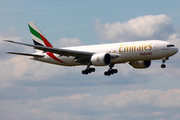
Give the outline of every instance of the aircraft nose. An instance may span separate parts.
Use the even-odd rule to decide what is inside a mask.
[[[177,53],[178,52],[178,48],[174,47],[170,49],[169,48],[169,52],[166,52],[171,56]]]
[[[178,51],[178,48],[174,48],[173,51],[175,55]]]

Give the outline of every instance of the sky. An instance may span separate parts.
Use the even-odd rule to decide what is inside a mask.
[[[162,60],[154,60],[149,68],[145,69],[135,69],[127,63],[115,65],[114,69],[118,69],[118,74],[108,77],[103,74],[108,68],[108,66],[102,67],[96,67],[96,72],[88,75],[82,75],[81,72],[87,66],[68,67],[53,65],[31,60],[27,57],[4,54],[9,51],[33,53],[35,50],[31,48],[4,42],[3,39],[8,39],[32,44],[32,39],[26,22],[34,21],[46,37],[55,47],[59,47],[108,43],[148,40],[155,39],[166,41],[173,43],[176,47],[180,49],[180,1],[174,0],[128,0],[124,1],[120,0],[93,0],[89,1],[81,0],[33,0],[29,1],[21,0],[0,0],[0,79],[0,119],[5,120],[17,120],[21,119],[30,120],[87,120],[145,120],[180,120],[180,63],[179,65],[180,54],[178,53],[170,58],[166,63],[167,67],[164,69],[160,68]]]

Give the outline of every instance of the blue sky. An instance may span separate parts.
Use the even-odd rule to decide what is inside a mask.
[[[110,0],[98,1],[81,1],[83,0],[71,1],[45,1],[41,0],[28,2],[23,0],[15,1],[8,0],[2,2],[0,12],[1,16],[4,16],[0,19],[3,23],[1,28],[6,30],[9,26],[25,32],[18,32],[18,35],[26,39],[30,38],[27,28],[27,22],[34,21],[40,28],[46,36],[48,38],[52,41],[56,41],[60,38],[65,37],[69,37],[73,38],[78,37],[85,44],[92,44],[101,42],[97,37],[93,30],[94,24],[94,19],[100,19],[102,24],[109,23],[119,22],[123,23],[133,18],[146,15],[154,15],[165,14],[173,20],[173,24],[180,25],[178,21],[180,20],[178,12],[179,11],[178,4],[179,2],[166,1],[161,0],[155,1],[145,1],[141,0],[135,1],[126,1],[126,2],[118,0],[108,1]]]
[[[76,67],[66,67],[47,64],[30,60],[26,57],[10,55],[4,53],[8,51],[35,52],[32,48],[10,44],[2,41],[4,39],[10,39],[28,43],[32,43],[31,36],[26,22],[33,21],[40,29],[54,46],[69,46],[130,41],[149,39],[159,39],[174,43],[180,50],[180,9],[179,7],[180,1],[174,0],[129,0],[125,1],[119,0],[93,0],[89,1],[79,0],[33,0],[29,1],[21,0],[0,0],[0,52],[0,97],[0,118],[4,120],[32,119],[39,120],[43,119],[52,120],[60,119],[69,120],[83,119],[94,120],[98,119],[129,120],[180,120],[180,82],[179,80],[180,76],[179,53],[172,57],[166,63],[168,68],[164,69],[160,69],[161,60],[152,61],[152,65],[148,69],[138,70],[133,68],[128,64],[119,64],[114,67],[120,71],[116,75],[106,78],[103,74],[109,67],[97,67],[96,72],[87,76],[83,76],[81,72],[86,66]]]

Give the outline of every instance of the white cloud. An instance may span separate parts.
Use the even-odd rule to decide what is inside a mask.
[[[180,49],[180,32],[178,33],[176,33],[169,36],[168,41],[172,43],[178,48]]]
[[[24,48],[20,46],[15,45],[17,46],[12,46],[12,44],[7,43],[4,41],[2,40],[9,40],[20,41],[21,38],[19,37],[6,37],[0,36],[0,58],[3,58],[5,56],[5,52],[15,50],[19,51],[17,50],[21,50]]]
[[[128,65],[119,65],[115,66],[119,71],[119,73],[110,77],[105,77],[103,74],[109,67],[100,67],[96,68],[96,72],[84,77],[81,73],[81,69],[85,69],[85,66],[79,67],[66,67],[37,62],[28,59],[28,57],[14,56],[11,58],[6,57],[6,60],[0,60],[0,69],[1,83],[0,87],[1,91],[0,110],[1,111],[0,115],[2,119],[27,119],[25,118],[34,119],[69,119],[67,120],[76,119],[116,119],[123,118],[127,119],[138,118],[145,118],[154,119],[158,116],[159,119],[169,119],[163,117],[166,116],[174,117],[174,119],[179,119],[180,115],[178,114],[180,106],[180,90],[178,89],[167,90],[168,91],[159,90],[139,89],[139,87],[146,88],[146,82],[161,76],[165,79],[170,79],[170,78],[179,80],[179,67],[174,68],[173,64],[178,65],[175,63],[167,63],[167,69],[163,70],[159,67],[161,63],[151,63],[154,64],[150,68],[143,70],[136,70]],[[148,37],[153,38],[157,37],[158,38],[167,39],[179,47],[179,32],[174,32],[171,19],[164,15],[159,15],[157,16],[142,16],[138,18],[132,19],[125,23],[118,23],[102,25],[98,22],[96,24],[96,29],[102,39],[111,39],[115,41],[118,41],[122,39],[131,40]],[[33,48],[25,48],[22,46],[10,44],[11,43],[0,42],[0,50],[10,51],[33,52]],[[82,42],[77,38],[72,39],[62,38],[54,46],[71,46],[82,45]],[[9,39],[17,41],[21,41],[21,38],[6,34],[7,36],[0,35],[0,40]],[[119,87],[124,90],[126,88],[127,90],[131,89],[133,91],[123,91],[117,94],[111,92],[120,91]],[[177,112],[172,112],[171,109],[176,109]],[[144,30],[144,25],[147,29],[147,31]],[[123,30],[121,32],[117,31],[121,29]],[[120,26],[120,28],[116,28],[116,26]],[[149,108],[151,110],[144,111]],[[156,32],[161,34],[156,34]]]
[[[96,19],[95,24],[95,30],[98,34],[99,37],[104,40],[121,41],[143,40],[146,39],[159,39],[166,40],[174,44],[175,44],[176,47],[180,48],[180,33],[179,31],[174,29],[173,23],[171,19],[165,15],[154,15],[156,16],[150,15],[146,15],[148,16],[141,16],[130,20],[124,23],[117,22],[112,24],[108,23],[107,23],[103,25],[101,24],[99,19]],[[167,69],[164,69],[166,70],[160,68],[161,63],[153,62],[150,68],[145,69],[141,70],[135,70],[132,68],[123,65],[118,69],[120,73],[124,75],[124,76],[128,76],[132,74],[133,73],[141,75],[148,75],[150,76],[155,75],[153,76],[163,75],[169,78],[174,78],[178,79],[179,75],[178,73],[180,70],[178,66],[177,64],[176,66],[177,61],[180,57],[179,58],[178,52],[176,55],[170,58],[171,59],[167,61]]]
[[[71,39],[67,38],[61,38],[62,39],[58,39],[60,40],[55,43],[56,48],[57,47],[61,47],[59,46],[64,47],[68,47],[75,46],[82,45],[82,42],[77,38],[69,38]]]
[[[10,28],[7,30],[0,30],[0,36],[3,36],[7,38],[14,36],[19,32],[18,30],[12,27],[8,27]]]
[[[55,96],[57,97],[51,97],[40,99],[36,99],[12,100],[8,100],[0,101],[1,108],[0,109],[4,111],[0,113],[1,118],[7,119],[23,119],[26,117],[33,119],[35,118],[38,119],[69,119],[67,120],[76,119],[98,119],[113,118],[117,119],[123,117],[124,119],[141,118],[147,118],[151,119],[158,116],[161,118],[165,115],[168,116],[175,116],[177,120],[180,116],[176,113],[179,112],[180,104],[180,89],[174,89],[166,91],[158,90],[140,89],[133,91],[123,91],[118,94],[114,94],[102,96],[92,96],[89,94],[75,94],[65,97]],[[170,111],[172,107],[177,110],[177,112]],[[101,114],[97,117],[95,113],[97,113],[101,110]],[[148,112],[145,110],[149,108]]]
[[[12,40],[17,42],[21,42],[22,37],[21,39],[21,37],[17,37],[16,35],[18,31],[17,29],[10,27],[9,30],[5,31],[6,30],[0,30],[0,58],[5,59],[3,58],[7,58],[8,54],[7,56],[6,52],[15,51],[16,51],[20,52],[18,51],[25,52],[33,52],[36,51],[32,48],[20,45],[12,44],[13,43],[8,43],[2,40]]]
[[[10,27],[8,31],[0,30],[0,59],[1,57],[0,63],[1,69],[0,67],[0,72],[1,80],[0,78],[1,84],[0,86],[6,85],[4,86],[10,85],[12,81],[20,80],[25,79],[32,79],[36,78],[36,80],[39,79],[47,79],[55,75],[62,75],[66,73],[68,69],[69,68],[64,68],[63,66],[59,67],[54,65],[50,65],[45,63],[37,62],[30,60],[29,57],[25,56],[20,56],[7,54],[4,52],[9,52],[13,51],[15,52],[32,53],[36,51],[33,48],[20,45],[12,44],[13,43],[8,43],[2,40],[11,40],[19,42],[21,42],[21,37],[16,37],[15,34],[19,31],[11,27]],[[79,39],[71,39],[67,39],[72,42],[72,43],[69,44],[78,44],[81,42],[77,40]]]
[[[174,33],[174,28],[171,19],[165,15],[161,14],[163,15],[157,15],[153,16],[153,15],[142,16],[132,19],[127,22],[123,23],[118,22],[110,24],[111,23],[106,23],[105,25],[101,25],[100,20],[98,19],[95,20],[95,30],[98,34],[98,36],[102,39],[116,41],[128,41],[137,40],[156,39],[163,39],[163,40],[167,39],[170,35]]]
[[[0,66],[4,69],[0,69],[1,81],[0,79],[1,83],[2,81],[7,82],[8,80],[13,81],[17,79],[37,79],[35,80],[42,79],[47,79],[55,75],[62,75],[66,73],[68,69],[69,68],[62,67],[64,66],[58,67],[60,66],[51,65],[44,63],[39,62],[30,60],[28,57],[22,56],[16,56],[6,61],[0,61]]]

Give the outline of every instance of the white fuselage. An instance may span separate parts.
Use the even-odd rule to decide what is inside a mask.
[[[117,43],[107,44],[91,45],[85,46],[69,47],[61,48],[64,49],[80,51],[96,53],[106,53],[120,55],[117,57],[112,58],[111,62],[112,64],[129,62],[132,61],[136,61],[153,60],[160,59],[172,56],[173,55],[178,52],[178,49],[175,47],[170,45],[172,45],[172,44],[168,42],[157,40],[150,40],[148,41],[127,42]],[[36,60],[49,63],[66,66],[70,66],[83,65],[79,63],[74,61],[74,58],[76,57],[68,56],[61,56],[57,54],[54,54],[56,58],[56,59],[51,57],[45,53],[38,53],[46,56],[42,57],[33,57],[34,60]]]

